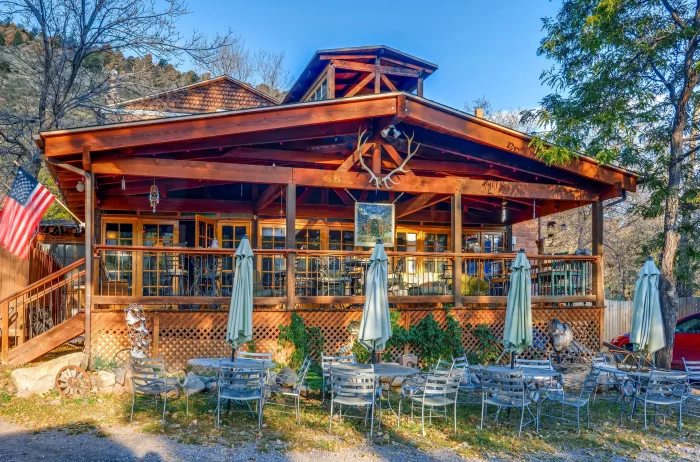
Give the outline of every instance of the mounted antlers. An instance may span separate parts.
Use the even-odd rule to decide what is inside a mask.
[[[367,171],[370,175],[370,179],[369,183],[374,183],[376,189],[382,188],[382,185],[388,189],[393,189],[393,186],[389,185],[389,183],[395,185],[399,183],[392,179],[392,176],[399,172],[406,173],[405,167],[410,159],[416,154],[420,146],[420,142],[412,152],[411,147],[415,133],[409,137],[405,134],[407,141],[407,155],[400,165],[385,176],[380,178],[365,164],[362,153],[367,140],[366,138],[363,140],[366,130],[361,132],[358,128],[358,140],[357,151],[360,163],[363,169]]]
[[[391,177],[398,172],[407,173],[404,168],[408,162],[417,152],[420,146],[420,142],[412,152],[411,150],[411,146],[415,133],[413,133],[409,138],[406,134],[407,144],[407,156],[398,167],[385,176],[382,180],[387,189],[393,189],[388,183],[390,182],[395,185],[399,184],[391,178]]]

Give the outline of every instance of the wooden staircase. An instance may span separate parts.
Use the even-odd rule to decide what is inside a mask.
[[[0,301],[0,327],[1,339],[0,348],[2,363],[16,366],[29,362],[84,333],[85,329],[84,299],[85,269],[85,259],[81,259],[34,283],[22,290]]]
[[[8,364],[14,366],[18,366],[29,362],[83,334],[85,330],[84,328],[85,314],[81,312],[56,326],[41,334],[10,350],[8,356]]]

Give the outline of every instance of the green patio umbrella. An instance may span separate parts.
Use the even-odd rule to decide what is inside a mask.
[[[632,328],[630,334],[630,341],[634,346],[634,350],[643,350],[652,353],[666,346],[659,296],[659,276],[660,272],[651,257],[649,257],[639,274],[636,284],[633,305]]]
[[[253,253],[248,238],[244,236],[235,252],[235,269],[228,320],[226,340],[233,345],[232,360],[235,356],[236,349],[242,344],[252,340],[253,290]]]
[[[522,248],[518,253],[511,267],[510,286],[508,292],[506,315],[503,340],[504,352],[511,352],[511,367],[514,363],[514,355],[519,354],[533,343],[532,328],[531,287],[530,264]]]
[[[383,243],[379,239],[370,258],[370,264],[366,275],[365,294],[365,302],[358,335],[358,342],[372,352],[372,363],[376,363],[376,351],[384,349],[386,343],[392,336],[391,322],[388,301],[388,260]]]

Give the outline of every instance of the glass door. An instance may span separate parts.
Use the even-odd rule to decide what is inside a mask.
[[[261,296],[283,296],[286,282],[286,259],[283,253],[271,255],[264,255],[257,259],[261,278],[260,288],[256,289]],[[260,237],[259,241],[262,249],[268,249],[285,250],[286,241],[286,234],[284,225],[260,225]]]
[[[103,295],[132,295],[134,287],[134,264],[133,253],[130,251],[111,250],[105,251],[104,270],[106,280],[101,281]],[[107,222],[105,218],[104,231],[104,242],[106,245],[125,246],[134,246],[134,231],[136,226],[134,222]]]
[[[195,240],[196,248],[209,248],[214,240],[216,235],[216,220],[204,217],[200,215],[195,215]]]
[[[170,275],[171,271],[168,267],[168,260],[165,253],[161,252],[143,252],[141,273],[142,277],[142,295],[147,296],[158,296],[171,295],[172,282]],[[142,236],[142,245],[146,247],[172,247],[177,241],[177,222],[166,222],[146,221],[141,224]]]
[[[230,297],[232,288],[235,269],[235,262],[233,254],[237,248],[244,236],[249,235],[250,224],[247,222],[229,222],[220,220],[218,223],[218,237],[221,248],[226,249],[231,249],[232,253],[228,254],[223,257],[222,274],[222,296]]]
[[[305,256],[303,255],[296,258],[296,282],[296,295],[311,296],[316,295],[316,289],[319,272],[319,263],[322,257],[316,256]],[[296,249],[301,250],[321,250],[321,229],[305,228],[296,230],[295,243]]]

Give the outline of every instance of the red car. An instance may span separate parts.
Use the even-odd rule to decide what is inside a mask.
[[[679,319],[676,326],[672,365],[673,369],[684,369],[683,359],[696,361],[700,360],[700,312],[698,312]],[[632,346],[629,332],[615,337],[611,342],[614,345],[632,350]]]

